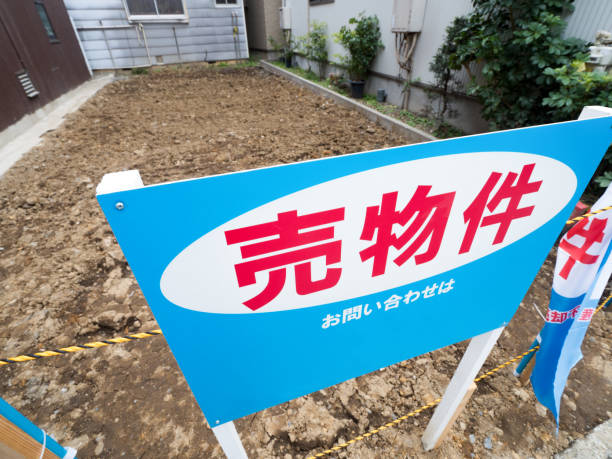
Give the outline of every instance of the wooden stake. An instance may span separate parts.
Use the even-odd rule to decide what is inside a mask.
[[[234,423],[230,421],[212,428],[212,430],[228,459],[249,459],[246,453],[236,429]]]
[[[530,377],[534,368],[536,359],[536,355],[534,355],[525,367],[519,376],[519,382],[521,386],[525,386],[529,383]]]
[[[438,448],[443,441],[446,437],[452,426],[455,422],[464,409],[468,401],[476,389],[477,388],[476,383],[472,382],[466,393],[454,412],[445,428],[440,435],[436,443],[433,447],[433,449]]]
[[[41,457],[42,444],[37,441],[11,422],[2,416],[0,416],[0,456],[4,459],[12,459],[37,458]],[[44,459],[62,459],[46,448],[42,457]]]
[[[470,343],[449,384],[442,399],[428,425],[422,438],[422,443],[426,452],[437,446],[441,437],[446,433],[449,427],[453,423],[465,402],[467,402],[466,395],[470,390],[476,376],[504,328],[504,326],[477,336],[471,339]]]

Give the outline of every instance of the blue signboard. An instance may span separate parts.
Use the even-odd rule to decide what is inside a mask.
[[[502,326],[508,323],[612,139],[612,117],[607,117],[466,137],[112,192],[113,173],[105,177],[98,190],[98,200],[181,369],[211,427]]]

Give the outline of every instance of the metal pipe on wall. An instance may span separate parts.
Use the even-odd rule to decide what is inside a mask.
[[[115,69],[117,68],[109,43],[107,37],[105,28],[103,26],[103,21],[99,19],[99,23],[101,27],[103,34],[104,39],[112,64],[112,68]]]
[[[149,63],[149,67],[150,66],[154,65],[152,63],[146,35],[143,24],[139,22],[136,29],[142,33],[143,40],[147,55]],[[138,33],[138,39],[139,43],[141,43],[140,39],[140,35]]]
[[[179,60],[179,63],[182,63],[182,56],[180,50],[175,28],[173,25],[172,29],[178,56]]]

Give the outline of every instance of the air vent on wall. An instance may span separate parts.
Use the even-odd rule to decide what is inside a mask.
[[[16,75],[26,94],[29,98],[33,98],[39,95],[39,92],[34,86],[27,71],[25,70],[20,70]]]

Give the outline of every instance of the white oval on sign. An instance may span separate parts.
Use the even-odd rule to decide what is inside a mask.
[[[161,291],[169,301],[184,308],[211,313],[235,314],[281,311],[316,306],[375,293],[404,285],[445,272],[486,256],[517,241],[549,221],[566,205],[576,189],[577,181],[573,170],[557,160],[535,154],[508,152],[480,152],[432,157],[385,166],[346,176],[295,192],[248,211],[202,236],[179,253],[165,269],[160,282]],[[407,206],[419,186],[431,186],[417,203],[424,210],[434,197],[454,193],[450,213],[439,249],[429,250],[441,225],[436,225],[431,215],[412,228],[418,228],[413,237],[389,247],[386,263],[381,263],[381,251],[363,252],[385,234],[377,224],[365,231],[366,209],[371,208],[367,221],[381,224],[393,220],[378,218],[383,195],[397,192],[395,210],[398,214]],[[484,221],[464,219],[464,213],[478,215],[478,194],[492,207],[484,210],[483,217],[502,214],[509,208],[519,209],[516,218],[510,219],[501,242],[493,243],[502,225],[495,217]],[[396,222],[390,231],[400,237],[419,217],[414,215],[402,225]],[[424,239],[412,256],[402,260],[401,256],[420,235]],[[330,211],[323,225],[313,226],[318,220],[299,217]],[[466,232],[470,233],[470,223],[476,226],[473,241],[466,251]],[[288,230],[292,221],[302,225],[297,234]],[[427,237],[421,233],[430,222],[435,232]],[[268,223],[268,225],[241,232],[236,230]],[[521,209],[532,207],[530,215],[521,216]],[[518,193],[522,180],[525,185],[542,181],[539,186],[527,185]],[[278,243],[280,228],[284,228],[283,241]],[[305,233],[312,233],[311,242],[304,241]],[[510,172],[518,175],[512,180],[507,176]],[[300,245],[292,246],[290,242],[300,240]],[[490,202],[499,193],[500,201]],[[283,214],[284,223],[279,223],[279,214]],[[514,193],[517,199],[506,198]]]

